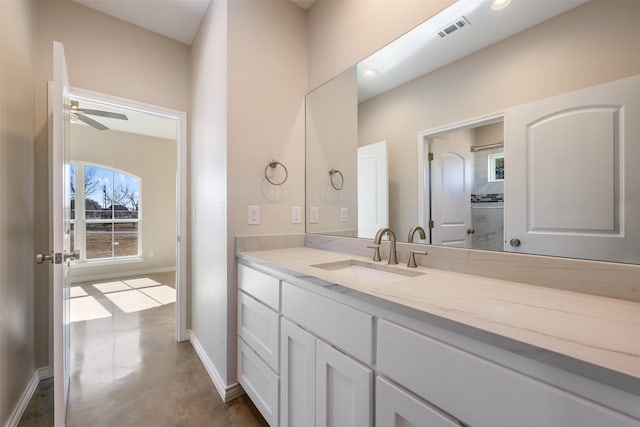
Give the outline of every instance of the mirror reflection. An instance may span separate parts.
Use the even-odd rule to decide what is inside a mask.
[[[632,159],[640,159],[640,106],[640,57],[635,54],[634,40],[640,40],[640,2],[594,0],[541,2],[513,0],[508,8],[494,12],[489,1],[461,1],[307,95],[307,232],[371,238],[380,227],[391,226],[400,240],[408,241],[408,230],[419,224],[428,231],[425,240],[416,235],[415,242],[490,250],[519,252],[623,262],[640,263],[640,180]],[[331,186],[329,170],[341,170],[344,180],[340,191]]]

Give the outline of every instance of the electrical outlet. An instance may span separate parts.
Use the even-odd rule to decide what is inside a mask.
[[[260,206],[248,206],[248,224],[251,225],[256,225],[260,224]]]
[[[340,209],[340,221],[343,222],[348,222],[348,208],[344,207]]]
[[[310,207],[309,210],[309,223],[312,224],[317,224],[319,221],[319,216],[318,207]]]
[[[291,223],[294,224],[300,224],[301,222],[301,208],[299,207],[292,207],[291,210]]]

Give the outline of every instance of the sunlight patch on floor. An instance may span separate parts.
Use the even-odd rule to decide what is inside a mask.
[[[90,284],[79,286],[71,286],[70,291],[70,321],[75,322],[110,317],[116,308],[125,313],[131,313],[158,307],[176,302],[176,289],[149,278],[139,278],[118,281]],[[96,296],[96,291],[101,294]]]
[[[130,279],[124,280],[124,282],[133,288],[141,288],[145,287],[158,286],[162,284],[152,279],[148,278],[144,277],[146,278]]]
[[[89,320],[111,317],[113,315],[107,310],[92,296],[81,296],[70,299],[70,322]]]
[[[163,305],[151,298],[136,290],[131,290],[129,291],[125,291],[106,294],[104,295],[125,313],[130,313],[148,309]]]
[[[140,289],[140,293],[141,292],[163,305],[176,302],[176,293],[175,289],[165,285],[164,285]]]
[[[71,287],[70,288],[70,298],[74,298],[78,297],[87,296],[88,294],[82,287],[78,286],[73,286]]]
[[[106,293],[119,291],[130,290],[131,288],[121,281],[117,281],[115,282],[111,282],[96,284],[91,285],[102,293]]]

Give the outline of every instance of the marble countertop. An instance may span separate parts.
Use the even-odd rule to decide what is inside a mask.
[[[334,284],[462,324],[553,352],[635,378],[640,380],[640,303],[632,302],[508,281],[424,267],[409,269],[401,263],[393,268],[418,271],[425,274],[415,277],[408,277],[392,284],[377,284],[356,279],[341,272],[324,270],[313,265],[352,259],[370,263],[370,258],[304,247],[238,253],[239,258],[297,273],[298,277],[310,276]]]

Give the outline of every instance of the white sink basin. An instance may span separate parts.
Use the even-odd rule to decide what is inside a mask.
[[[312,265],[312,267],[319,268],[328,271],[332,271],[351,278],[368,283],[383,284],[390,284],[405,280],[408,278],[423,275],[424,273],[417,271],[406,270],[387,265],[350,259],[350,260],[339,261],[328,263]]]

